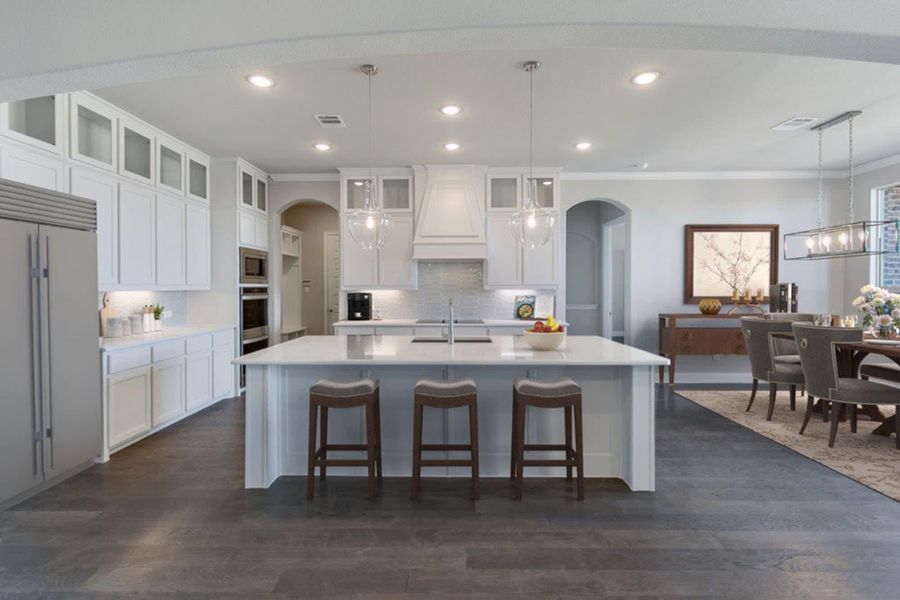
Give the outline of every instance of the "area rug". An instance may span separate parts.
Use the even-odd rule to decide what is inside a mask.
[[[858,433],[851,434],[849,422],[841,423],[834,448],[827,448],[829,425],[823,422],[820,413],[815,413],[803,437],[799,433],[807,400],[798,394],[796,412],[788,411],[788,395],[779,393],[772,422],[766,420],[768,393],[760,390],[750,412],[744,411],[750,395],[749,391],[679,391],[678,394],[708,409],[834,470],[895,500],[900,501],[900,455],[894,436],[889,437],[869,435],[880,424],[861,417],[858,422]],[[882,412],[893,414],[893,409],[882,406]]]

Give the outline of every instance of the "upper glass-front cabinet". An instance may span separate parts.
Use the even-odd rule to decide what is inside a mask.
[[[192,151],[188,151],[187,156],[187,171],[188,181],[187,188],[188,196],[196,200],[209,201],[209,161],[208,157],[200,155]]]
[[[240,197],[241,206],[252,208],[254,207],[254,179],[253,174],[245,170],[241,169],[240,172],[240,180],[241,184]]]
[[[256,201],[256,208],[265,213],[267,209],[267,184],[264,179],[258,178],[256,181],[256,188],[257,192]]]
[[[157,167],[158,175],[157,182],[158,186],[179,194],[184,194],[184,183],[185,159],[186,149],[180,144],[168,138],[159,137],[157,141]]]
[[[71,97],[70,128],[70,150],[71,158],[105,169],[115,170],[116,166],[118,137],[115,112],[111,107],[90,97],[74,93]]]
[[[150,127],[138,122],[123,118],[119,122],[119,174],[150,184],[153,182],[155,158],[154,147],[154,132]]]
[[[56,153],[62,153],[62,143],[64,131],[65,96],[47,96],[15,101],[0,105],[0,133],[16,140]]]
[[[526,186],[530,174],[519,171],[519,173],[500,173],[489,175],[487,188],[488,198],[488,209],[494,211],[511,211],[520,208],[524,205]],[[540,173],[535,173],[537,203],[543,208],[557,208],[557,180],[555,175],[549,174],[547,169],[542,169]]]
[[[345,192],[346,197],[345,208],[349,210],[362,209],[365,203],[365,179],[356,178],[345,180]]]
[[[384,210],[393,211],[407,211],[411,209],[412,187],[412,178],[383,177],[379,179],[380,187],[381,205]]]
[[[519,199],[521,195],[521,178],[517,176],[495,176],[489,178],[489,208],[493,210],[515,210],[519,205]]]
[[[555,193],[554,177],[536,177],[536,198],[539,206],[545,208],[555,208]]]

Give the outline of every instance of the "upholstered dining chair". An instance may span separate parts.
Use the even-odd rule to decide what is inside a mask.
[[[862,379],[840,377],[837,366],[834,344],[838,342],[860,342],[863,338],[863,330],[856,328],[838,328],[817,326],[796,322],[793,327],[809,392],[806,414],[800,431],[802,435],[811,417],[815,397],[832,402],[830,430],[828,447],[834,447],[841,412],[835,404],[847,404],[850,411],[851,421],[851,431],[856,432],[856,406],[862,404],[900,406],[900,389],[890,386]],[[900,425],[900,416],[895,416],[897,424]],[[896,446],[900,450],[900,437]]]
[[[796,405],[796,388],[805,384],[802,368],[795,362],[778,361],[778,357],[783,356],[771,335],[772,333],[792,333],[792,323],[788,321],[770,319],[762,317],[742,317],[741,322],[742,332],[750,360],[753,383],[750,400],[745,410],[750,411],[755,398],[759,381],[769,382],[769,404],[767,414],[767,421],[772,419],[779,384],[788,386],[790,393],[790,406],[793,411]]]
[[[781,339],[775,338],[775,345],[777,352],[775,358],[776,362],[801,364],[795,340]],[[816,315],[805,313],[766,313],[765,318],[775,321],[800,322],[804,322],[813,323]]]

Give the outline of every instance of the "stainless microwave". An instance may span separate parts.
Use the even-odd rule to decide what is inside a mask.
[[[268,252],[241,247],[240,252],[240,284],[264,285],[268,283]]]

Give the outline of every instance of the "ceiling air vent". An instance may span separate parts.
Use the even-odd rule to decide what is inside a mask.
[[[804,128],[817,120],[816,118],[806,117],[794,117],[776,125],[771,128],[774,131],[793,131]]]
[[[346,128],[346,124],[341,115],[333,114],[315,114],[314,117],[318,123],[322,128]]]

